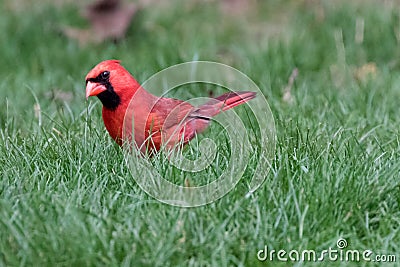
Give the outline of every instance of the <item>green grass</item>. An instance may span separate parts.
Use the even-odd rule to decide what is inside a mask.
[[[180,9],[149,7],[136,16],[126,39],[116,44],[109,42],[100,45],[83,47],[61,35],[58,29],[62,24],[83,25],[75,7],[69,5],[59,8],[46,5],[13,11],[3,7],[0,18],[0,106],[0,266],[270,266],[295,264],[257,261],[257,252],[266,245],[271,249],[314,249],[320,251],[329,247],[335,248],[339,237],[347,238],[349,249],[369,249],[377,253],[397,255],[397,265],[400,259],[400,145],[399,134],[400,116],[398,111],[400,95],[400,7],[369,3],[340,5],[327,0],[312,6],[294,1],[267,1],[246,15],[227,15],[223,20],[215,3],[179,4]],[[277,131],[277,148],[275,160],[263,186],[249,198],[245,198],[249,175],[245,175],[236,188],[223,198],[211,204],[197,208],[178,208],[163,204],[145,194],[134,181],[126,164],[121,149],[111,141],[103,126],[100,103],[95,98],[86,103],[84,96],[84,78],[89,69],[102,60],[111,58],[122,59],[124,65],[142,82],[159,70],[175,64],[196,59],[217,61],[231,65],[251,77],[264,93],[274,114]],[[300,72],[291,90],[293,102],[283,101],[283,90],[292,71],[296,66]],[[377,65],[377,74],[356,80],[355,72],[369,61]],[[364,37],[361,43],[355,41],[356,21],[364,20]],[[217,125],[200,137],[221,138]],[[369,264],[330,262],[331,266]],[[41,117],[35,116],[35,106],[40,106]],[[208,88],[196,93],[207,97]],[[161,167],[168,174],[168,165],[164,162]],[[190,97],[177,91],[176,97]],[[322,265],[308,262],[300,265]],[[62,97],[57,96],[60,91],[67,94]]]

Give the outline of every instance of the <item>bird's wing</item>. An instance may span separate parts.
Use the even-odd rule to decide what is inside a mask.
[[[195,109],[192,105],[181,100],[170,98],[163,98],[156,102],[156,103],[152,109],[146,121],[146,133],[147,145],[156,149],[159,150],[162,144],[164,144],[168,147],[172,147],[182,141],[186,143],[193,138],[196,132],[194,127],[190,123],[193,119],[189,116]]]

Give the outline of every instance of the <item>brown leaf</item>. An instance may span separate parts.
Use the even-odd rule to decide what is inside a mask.
[[[118,40],[124,37],[133,16],[137,12],[136,4],[134,3],[123,5],[118,0],[106,1],[108,0],[99,1],[94,5],[89,6],[86,11],[86,16],[92,25],[93,33],[99,37],[97,38],[101,40],[110,39],[114,39]],[[108,2],[107,4],[103,2]]]
[[[354,71],[354,77],[359,81],[364,82],[369,80],[370,79],[375,79],[378,71],[378,69],[375,63],[374,62],[370,62],[370,63],[365,64]]]
[[[66,27],[63,30],[64,34],[70,38],[78,40],[81,45],[85,45],[88,43],[99,43],[109,39],[114,40],[119,40],[125,37],[126,32],[134,15],[138,9],[135,3],[124,4],[119,0],[99,0],[89,6],[80,14],[90,22],[90,29],[81,29]]]

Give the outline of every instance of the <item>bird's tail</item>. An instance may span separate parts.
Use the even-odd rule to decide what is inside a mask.
[[[226,93],[220,96],[215,98],[217,100],[223,103],[219,104],[221,105],[220,109],[223,111],[227,110],[234,107],[242,104],[256,97],[256,92],[246,91],[243,91],[239,92],[232,92]]]
[[[256,92],[246,91],[242,91],[238,92],[229,92],[222,95],[213,99],[202,105],[194,112],[205,118],[210,118],[217,115],[222,111],[225,111],[234,107],[242,104],[256,97]]]

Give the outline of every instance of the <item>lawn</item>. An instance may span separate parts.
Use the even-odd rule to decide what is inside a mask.
[[[136,15],[126,37],[122,41],[82,45],[63,36],[60,29],[66,25],[77,27],[87,26],[73,1],[62,3],[2,0],[0,12],[0,74],[0,241],[0,266],[308,266],[375,266],[378,262],[357,262],[333,261],[323,263],[295,261],[285,262],[258,259],[256,254],[267,246],[269,250],[314,250],[337,249],[337,240],[346,239],[346,250],[372,250],[374,255],[395,255],[398,263],[386,263],[392,266],[400,263],[400,113],[400,6],[394,1],[267,1],[250,1],[248,5],[229,6],[215,1],[172,1],[168,4],[149,1]],[[195,60],[210,60],[230,65],[247,75],[257,84],[267,100],[274,116],[276,131],[276,152],[264,184],[246,198],[253,168],[258,163],[254,157],[238,185],[224,197],[210,204],[195,208],[180,208],[161,203],[140,189],[124,159],[124,153],[108,136],[101,117],[101,104],[96,98],[85,100],[85,75],[98,61],[117,58],[141,83],[157,72],[175,64]],[[216,163],[204,173],[196,174],[190,182],[205,181],[228,165],[229,149],[223,147]],[[177,90],[173,96],[182,99],[222,92],[222,88],[195,85],[184,92]],[[182,171],[172,170],[165,158],[154,163],[179,184]],[[216,138],[224,146],[228,142],[216,124],[198,138]],[[244,107],[237,110],[245,125],[252,125]]]

